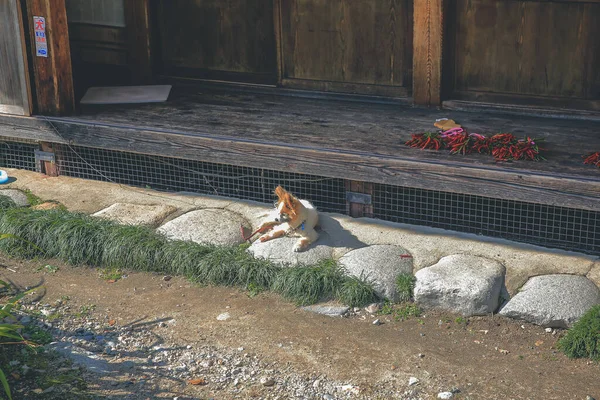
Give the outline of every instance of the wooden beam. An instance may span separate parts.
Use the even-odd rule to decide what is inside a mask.
[[[580,176],[523,170],[497,169],[465,164],[458,161],[440,162],[436,160],[424,160],[367,153],[314,148],[244,139],[235,140],[228,137],[213,136],[198,129],[196,133],[168,132],[145,128],[121,127],[103,123],[51,117],[43,120],[24,117],[1,118],[13,122],[13,126],[0,125],[0,136],[27,138],[43,133],[46,138],[56,137],[59,142],[89,147],[234,165],[269,169],[345,179],[351,175],[353,180],[473,195],[595,211],[600,211],[600,181]]]
[[[413,63],[413,99],[415,104],[431,106],[440,106],[442,98],[441,94],[442,76],[443,27],[443,0],[414,0],[414,7]]]
[[[65,0],[26,0],[31,52],[33,70],[33,86],[36,99],[34,112],[44,115],[66,115],[74,113],[75,105],[72,68]],[[47,57],[38,56],[36,50],[33,16],[45,17],[45,22],[47,45]]]
[[[128,63],[131,73],[132,83],[139,84],[147,84],[152,82],[153,78],[151,43],[151,34],[150,13],[149,0],[125,0],[125,14],[128,50]]]

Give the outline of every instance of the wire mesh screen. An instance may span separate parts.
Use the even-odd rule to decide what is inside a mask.
[[[346,180],[302,174],[181,159],[75,146],[56,145],[55,150],[60,175],[106,181],[166,191],[182,191],[231,197],[270,203],[273,199],[273,189],[280,184],[298,196],[312,201],[320,211],[346,213]],[[454,193],[378,184],[373,184],[372,189],[372,208],[374,217],[382,220],[434,227],[524,242],[600,255],[600,213],[591,211]]]
[[[281,185],[299,197],[311,200],[318,209],[329,212],[345,212],[346,203],[343,179],[330,178],[256,168],[242,167],[159,156],[155,156],[75,146],[60,145],[55,147],[56,157],[60,175],[89,179],[101,180],[165,191],[177,192],[182,191],[223,196],[269,203],[274,199],[273,191],[277,185]]]
[[[374,217],[391,221],[418,225],[422,225],[530,243],[550,247],[600,254],[600,213],[591,211],[530,203],[497,199],[478,196],[386,185],[375,185],[373,196]]]
[[[32,171],[40,171],[39,163],[36,163],[35,152],[39,147],[36,143],[28,143],[9,141],[0,141],[0,167],[22,169]]]

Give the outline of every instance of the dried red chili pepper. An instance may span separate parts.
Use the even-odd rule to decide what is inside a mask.
[[[596,152],[583,156],[584,160],[584,164],[588,164],[593,165],[600,168],[600,152]]]
[[[438,150],[443,147],[443,142],[440,133],[436,132],[424,132],[426,133],[412,134],[412,139],[404,143],[409,146],[414,148],[429,149]]]

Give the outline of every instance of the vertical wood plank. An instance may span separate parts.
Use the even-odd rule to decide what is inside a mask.
[[[35,111],[40,114],[47,115],[65,115],[73,113],[75,109],[74,91],[67,19],[66,13],[65,0],[26,0],[31,48],[33,69],[33,82],[36,96]],[[35,38],[33,22],[33,16],[40,16],[46,18],[46,31],[48,50],[48,57],[36,57]]]
[[[414,0],[414,7],[413,63],[413,99],[415,104],[431,106],[437,106],[441,104],[443,33],[443,0]]]
[[[0,113],[6,113],[24,115],[31,115],[31,104],[25,40],[22,24],[22,14],[18,0],[1,0],[0,5]]]
[[[131,71],[132,83],[139,84],[151,83],[153,77],[151,43],[151,32],[150,19],[149,0],[125,0],[124,9],[125,15],[128,49],[128,64]]]
[[[280,85],[282,84],[283,75],[282,40],[282,23],[281,4],[281,0],[274,0],[273,7],[274,26],[275,40],[276,52],[277,74],[277,84]]]

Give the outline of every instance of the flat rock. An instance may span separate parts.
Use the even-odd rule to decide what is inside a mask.
[[[504,281],[505,268],[499,262],[482,257],[461,254],[444,257],[435,265],[422,269],[415,274],[417,279],[414,292],[415,301],[425,308],[435,308],[461,314],[465,316],[490,314],[495,311],[499,305],[499,300]]]
[[[299,239],[298,237],[284,237],[275,239],[265,242],[259,242],[257,239],[247,250],[258,258],[263,258],[291,266],[300,264],[311,265],[315,264],[321,260],[333,258],[333,247],[329,235],[321,231],[317,241],[311,244],[307,250],[300,252],[295,252],[293,248],[295,244]]]
[[[324,315],[334,317],[338,317],[344,315],[350,308],[346,306],[334,305],[321,304],[313,305],[302,307],[303,310]]]
[[[176,211],[176,207],[165,205],[148,205],[125,203],[116,203],[92,215],[94,216],[112,220],[125,225],[144,225],[154,227],[158,226],[167,216]]]
[[[594,283],[584,276],[559,274],[531,277],[521,289],[501,310],[500,314],[507,317],[525,320],[538,325],[553,328],[568,328],[593,306],[600,303],[600,291]]]
[[[189,212],[168,222],[157,230],[171,239],[189,241],[219,245],[237,245],[243,243],[243,239],[240,230],[240,225],[250,226],[245,218],[239,214],[234,212],[222,209],[203,209]]]
[[[19,190],[15,189],[2,189],[4,190],[0,190],[0,195],[5,196],[13,200],[14,203],[19,207],[26,207],[30,205],[29,199],[27,197],[25,193]]]
[[[350,251],[340,258],[340,264],[345,267],[349,274],[358,277],[363,277],[373,281],[375,289],[379,296],[395,301],[397,300],[396,277],[400,274],[412,274],[413,268],[413,264],[412,257],[402,257],[409,255],[408,251],[401,247],[393,245],[374,245]]]

